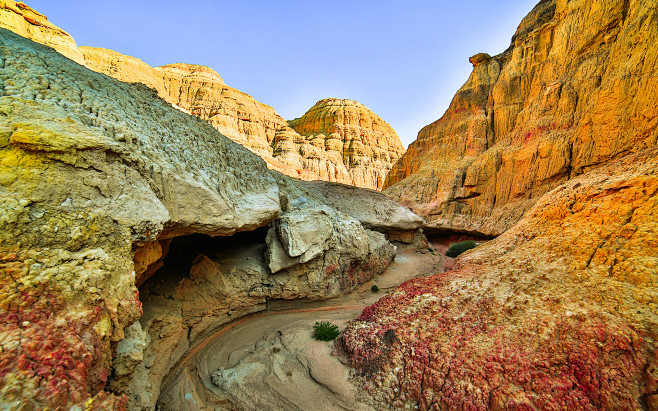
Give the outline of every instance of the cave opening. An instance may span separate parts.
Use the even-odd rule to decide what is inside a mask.
[[[158,264],[160,267],[151,274],[147,274],[148,278],[138,286],[140,298],[144,304],[146,297],[153,294],[172,299],[174,290],[181,280],[189,277],[192,266],[200,255],[206,256],[210,259],[219,261],[224,260],[238,253],[242,249],[249,249],[256,255],[262,256],[266,248],[265,238],[269,227],[265,226],[252,231],[238,232],[230,236],[212,236],[196,233],[172,238],[163,243],[163,256]]]
[[[265,263],[266,238],[268,225],[251,231],[239,232],[229,236],[211,236],[197,233],[166,239],[161,239],[140,245],[135,251],[134,266],[142,313],[140,319],[124,329],[124,338],[114,346],[112,372],[107,381],[107,390],[120,394],[127,394],[146,409],[152,408],[160,390],[160,384],[172,368],[197,340],[211,333],[218,327],[240,317],[266,309],[266,302],[258,288],[268,274]]]

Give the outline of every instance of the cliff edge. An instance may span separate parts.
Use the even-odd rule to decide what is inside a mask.
[[[658,32],[656,7],[653,3],[603,0],[580,2],[546,0],[541,2],[522,20],[508,50],[496,56],[479,54],[472,57],[473,71],[468,80],[455,96],[443,117],[422,129],[405,154],[391,170],[385,183],[385,194],[404,203],[426,218],[431,227],[498,235],[516,223],[541,196],[568,180],[586,172],[593,167],[658,144],[658,103],[652,90],[658,89],[658,81],[654,74],[658,66]]]

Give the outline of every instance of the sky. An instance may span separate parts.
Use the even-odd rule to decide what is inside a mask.
[[[481,51],[494,55],[506,50],[519,23],[539,0],[378,0],[307,0],[303,1],[273,0],[197,0],[193,1],[147,0],[24,0],[26,4],[48,17],[50,21],[71,34],[79,46],[103,47],[136,57],[153,66],[182,62],[208,66],[216,70],[228,85],[249,94],[257,100],[271,106],[286,119],[300,117],[320,99],[332,97],[359,101],[388,122],[396,131],[405,146],[415,140],[419,130],[442,116],[455,93],[469,77],[472,67],[467,58]]]

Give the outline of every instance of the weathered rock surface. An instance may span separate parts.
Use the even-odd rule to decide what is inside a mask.
[[[319,101],[300,118],[288,122],[299,134],[305,136],[309,146],[305,148],[311,153],[326,151],[328,154],[335,150],[346,166],[353,185],[381,190],[387,173],[404,152],[404,148],[391,126],[364,106],[356,101],[336,99],[325,99]],[[336,179],[322,178],[324,180],[346,182]],[[334,170],[327,170],[328,178]]]
[[[22,36],[42,44],[52,47],[65,56],[83,65],[84,59],[82,53],[79,51],[74,39],[66,32],[48,21],[47,17],[39,13],[23,3],[18,3],[12,0],[0,0],[0,28],[6,28]]]
[[[342,342],[362,377],[361,384],[377,401],[386,401],[396,408],[406,404],[424,409],[654,409],[658,406],[658,287],[658,150],[652,149],[622,158],[573,179],[543,196],[520,222],[498,238],[468,252],[458,259],[457,268],[449,273],[409,281],[369,308],[342,335]]]
[[[226,85],[216,70],[202,66],[182,63],[153,67],[136,58],[103,48],[77,47],[72,37],[49,22],[47,18],[23,4],[8,0],[0,0],[0,27],[6,28],[34,41],[53,47],[59,52],[90,69],[113,77],[121,81],[142,83],[156,90],[161,98],[183,111],[208,121],[221,133],[265,159],[270,168],[299,179],[331,181],[381,190],[385,176],[404,151],[398,136],[390,126],[365,106],[349,100],[331,99],[321,100],[300,119],[291,121],[300,130],[306,130],[299,134],[271,107],[257,101],[247,94]]]
[[[608,0],[577,2],[562,0],[544,0],[522,21],[508,50],[494,57],[479,53],[471,58],[474,68],[470,78],[458,92],[443,117],[420,131],[418,138],[389,173],[385,186],[385,194],[410,206],[436,228],[453,229],[497,235],[514,225],[543,194],[594,166],[658,144],[658,104],[653,90],[658,89],[655,73],[658,68],[658,14],[654,2],[623,2]]]
[[[308,195],[298,198],[311,187],[268,170],[264,161],[239,145],[223,137],[209,123],[176,110],[143,85],[124,83],[84,68],[51,49],[0,28],[0,198],[0,407],[65,408],[76,405],[94,408],[120,408],[128,402],[130,409],[153,408],[164,376],[198,334],[229,320],[264,307],[268,298],[330,298],[381,272],[393,257],[394,249],[381,233],[370,231],[355,218]],[[198,258],[191,269],[176,270],[167,266],[167,257],[183,235],[227,236],[272,224],[272,229],[298,213],[317,213],[326,211],[331,229],[322,252],[304,255],[308,260],[272,274],[265,264],[266,241],[252,243],[231,262],[218,263],[214,255]],[[405,210],[386,199],[385,205],[395,209],[377,216],[376,226],[404,229],[422,224]],[[275,237],[290,258],[309,241],[293,223],[283,237],[278,230]],[[108,395],[104,389],[131,397]],[[283,248],[292,237],[294,247]]]
[[[198,239],[184,252],[196,257],[189,268],[178,266],[166,266],[140,288],[140,297],[145,311],[140,321],[150,338],[144,362],[136,366],[127,384],[122,364],[117,379],[113,378],[110,384],[114,392],[127,393],[131,400],[128,405],[135,409],[152,409],[160,393],[160,383],[197,337],[233,320],[254,312],[266,310],[269,299],[302,299],[309,301],[335,297],[352,289],[382,272],[395,257],[395,247],[385,239],[384,234],[365,229],[359,222],[327,206],[318,206],[307,201],[300,207],[286,210],[279,220],[272,222],[265,239],[253,239],[246,241],[237,235],[230,238]],[[172,253],[178,246],[175,238],[171,245]]]
[[[363,285],[353,292],[329,301],[309,303],[273,301],[269,312],[241,319],[198,341],[175,367],[165,381],[157,406],[164,410],[211,409],[218,407],[237,409],[290,409],[313,410],[319,407],[323,409],[373,409],[360,400],[364,397],[349,380],[349,368],[342,357],[333,356],[332,343],[314,340],[312,336],[313,324],[317,321],[330,321],[342,329],[348,321],[358,315],[364,305],[375,303],[382,293],[373,293],[370,288],[375,281],[384,290],[390,290],[405,280],[435,272],[442,256],[416,253],[409,247],[401,247],[392,265],[379,277]]]

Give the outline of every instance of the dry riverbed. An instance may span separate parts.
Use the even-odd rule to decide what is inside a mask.
[[[333,354],[333,342],[316,341],[312,337],[312,326],[317,321],[330,321],[342,328],[351,320],[359,316],[363,308],[374,303],[388,291],[410,278],[432,274],[441,268],[441,259],[438,255],[417,253],[411,250],[400,250],[395,260],[382,275],[349,294],[329,301],[311,302],[272,302],[268,312],[251,315],[227,325],[199,340],[174,368],[164,383],[158,405],[160,410],[212,410],[239,409],[364,410],[372,408],[360,400],[360,394],[349,380],[349,368]],[[376,294],[371,291],[372,284],[377,284],[380,289]]]

